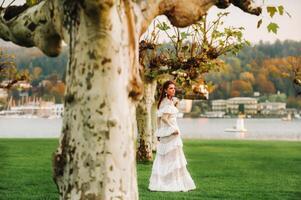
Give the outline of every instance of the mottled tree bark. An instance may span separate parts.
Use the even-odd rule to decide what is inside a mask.
[[[17,15],[12,18],[13,14],[9,9],[5,10],[0,8],[0,38],[7,41],[11,41],[18,45],[27,47],[31,47],[35,46],[42,50],[46,55],[51,56],[56,56],[60,53],[61,49],[62,39],[66,34],[61,27],[61,18],[60,16],[62,12],[58,4],[62,4],[57,1],[43,1],[35,6],[27,8],[26,10]],[[68,36],[64,38],[68,41]]]
[[[142,88],[139,84],[138,45],[138,27],[135,23],[135,16],[133,12],[131,2],[125,1],[118,4],[114,1],[87,1],[83,3],[79,1],[45,1],[33,7],[29,8],[19,16],[19,20],[13,18],[0,24],[7,30],[1,29],[1,34],[6,34],[5,39],[13,41],[24,46],[38,46],[46,55],[55,56],[60,52],[61,38],[68,42],[70,52],[66,79],[65,110],[60,145],[53,158],[54,179],[58,187],[61,199],[138,199],[137,181],[136,177],[135,144],[136,137],[135,132],[136,125],[135,112],[135,102],[141,92]]]
[[[151,116],[152,132],[152,151],[156,151],[157,142],[158,142],[155,132],[156,132],[158,126],[157,121],[157,107],[158,101],[154,101],[154,102],[151,109]]]
[[[135,137],[135,106],[133,101],[137,96],[140,90],[135,90],[138,84],[137,69],[137,31],[135,30],[134,17],[128,2],[117,5],[109,1],[105,4],[94,1],[83,5],[70,3],[74,10],[68,29],[70,36],[70,57],[67,71],[66,84],[65,114],[60,145],[54,157],[54,177],[58,186],[62,199],[138,199],[135,158],[135,149],[134,145]]]
[[[189,25],[200,19],[212,5],[227,7],[230,2],[250,13],[252,6],[243,2],[251,1],[201,0],[139,0],[135,1],[125,0],[45,0],[30,8],[24,7],[16,13],[8,13],[9,9],[0,8],[0,38],[27,47],[37,46],[48,56],[57,56],[60,52],[63,39],[69,46],[69,58],[66,81],[65,110],[62,133],[59,146],[53,158],[54,178],[59,190],[60,199],[122,199],[133,200],[138,199],[135,156],[136,148],[134,144],[136,137],[135,103],[139,98],[142,88],[139,74],[138,55],[138,45],[139,37],[157,15],[164,14],[171,20],[172,24],[181,27]]]
[[[136,114],[138,131],[138,138],[137,159],[139,161],[151,161],[153,157],[152,153],[153,145],[153,139],[152,118],[152,106],[155,100],[154,98],[156,90],[156,81],[152,81],[154,82],[146,83],[144,86],[144,92],[142,100],[139,102],[136,110]]]

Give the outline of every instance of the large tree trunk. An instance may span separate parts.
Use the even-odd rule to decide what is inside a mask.
[[[137,64],[137,34],[134,27],[132,14],[127,3],[117,6],[113,4],[104,6],[99,12],[93,9],[99,6],[92,3],[84,10],[79,7],[75,10],[77,18],[70,22],[70,58],[67,71],[66,84],[67,82],[63,127],[60,145],[54,157],[54,177],[59,189],[61,199],[138,199],[136,172],[135,151],[134,143],[136,138],[135,131],[135,106],[132,100],[138,92],[132,90],[133,75],[138,74],[133,71]]]
[[[139,161],[151,161],[153,157],[152,153],[153,145],[153,139],[152,118],[152,106],[154,102],[154,98],[156,90],[156,85],[157,85],[156,81],[154,81],[150,83],[146,83],[144,89],[144,93],[142,101],[140,101],[137,107],[136,114],[138,130],[138,138],[137,159]]]
[[[158,141],[155,133],[157,129],[157,103],[159,102],[155,101],[154,102],[151,109],[151,116],[152,132],[152,151],[156,151],[156,148]]]

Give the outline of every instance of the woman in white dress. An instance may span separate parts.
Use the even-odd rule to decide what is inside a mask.
[[[152,171],[150,179],[149,188],[152,191],[169,191],[173,192],[180,191],[187,191],[195,189],[196,187],[186,167],[187,163],[182,149],[183,145],[179,128],[176,119],[178,110],[175,106],[176,98],[174,98],[175,92],[175,85],[172,81],[168,81],[163,84],[163,88],[161,94],[158,104],[158,110],[157,114],[158,120],[158,128],[156,132],[157,137],[159,142],[157,146],[157,151],[155,159],[152,167]]]

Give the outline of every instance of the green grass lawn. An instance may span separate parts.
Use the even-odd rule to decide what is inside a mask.
[[[184,140],[184,150],[187,158],[189,170],[197,186],[196,190],[186,193],[149,192],[147,188],[151,169],[151,164],[138,164],[138,178],[140,199],[145,200],[155,200],[214,199],[261,200],[259,199],[283,200],[287,199],[294,200],[301,200],[301,142],[295,142],[253,141],[199,140]],[[57,140],[49,139],[0,139],[0,199],[7,200],[12,199],[21,200],[25,199],[36,200],[40,200],[57,199],[57,193],[56,188],[52,180],[51,169],[51,154],[56,148],[57,144]]]

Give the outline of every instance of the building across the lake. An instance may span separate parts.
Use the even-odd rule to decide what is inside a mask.
[[[212,100],[212,110],[215,111],[226,112],[227,110],[227,100],[221,99],[217,100]]]
[[[207,111],[203,116],[202,114],[203,117],[212,118],[223,118],[224,117],[226,113],[222,111]]]
[[[268,115],[284,115],[286,112],[286,103],[278,102],[263,102],[258,104],[258,109],[261,114]]]
[[[246,97],[235,97],[227,100],[222,99],[218,100],[212,100],[212,110],[215,111],[219,111],[234,114],[238,114],[240,110],[240,108],[241,106],[245,114],[257,114],[257,104],[258,106],[257,100],[256,98]]]
[[[4,105],[8,96],[8,94],[6,90],[1,88],[0,89],[0,109],[1,111],[4,107]]]
[[[270,102],[258,103],[257,99],[256,98],[246,97],[234,97],[236,98],[231,98],[226,100],[222,99],[216,100],[212,100],[212,111],[218,112],[222,112],[234,114],[238,114],[241,108],[245,112],[243,113],[251,115],[261,113],[259,114],[270,115],[284,115],[287,111],[286,107],[286,103],[278,102]]]
[[[235,97],[227,100],[227,112],[229,112],[233,114],[238,114],[240,110],[239,109],[240,106],[242,106],[245,114],[257,114],[257,100],[256,98],[246,97]]]
[[[55,104],[54,100],[52,101],[44,101],[40,98],[30,97],[22,97],[16,104],[16,101],[11,97],[9,101],[8,102],[7,110],[2,110],[0,113],[1,116],[12,116],[12,115],[16,116],[32,118],[33,117],[54,118],[58,118],[62,117],[64,112],[64,108],[63,104]]]
[[[6,99],[8,96],[7,90],[0,88],[0,99]]]
[[[31,103],[27,104],[18,106],[11,107],[10,110],[16,112],[21,113],[25,115],[31,115],[40,117],[51,118],[59,118],[63,116],[64,108],[63,104],[55,104],[52,102],[42,102],[38,104],[35,104]]]

